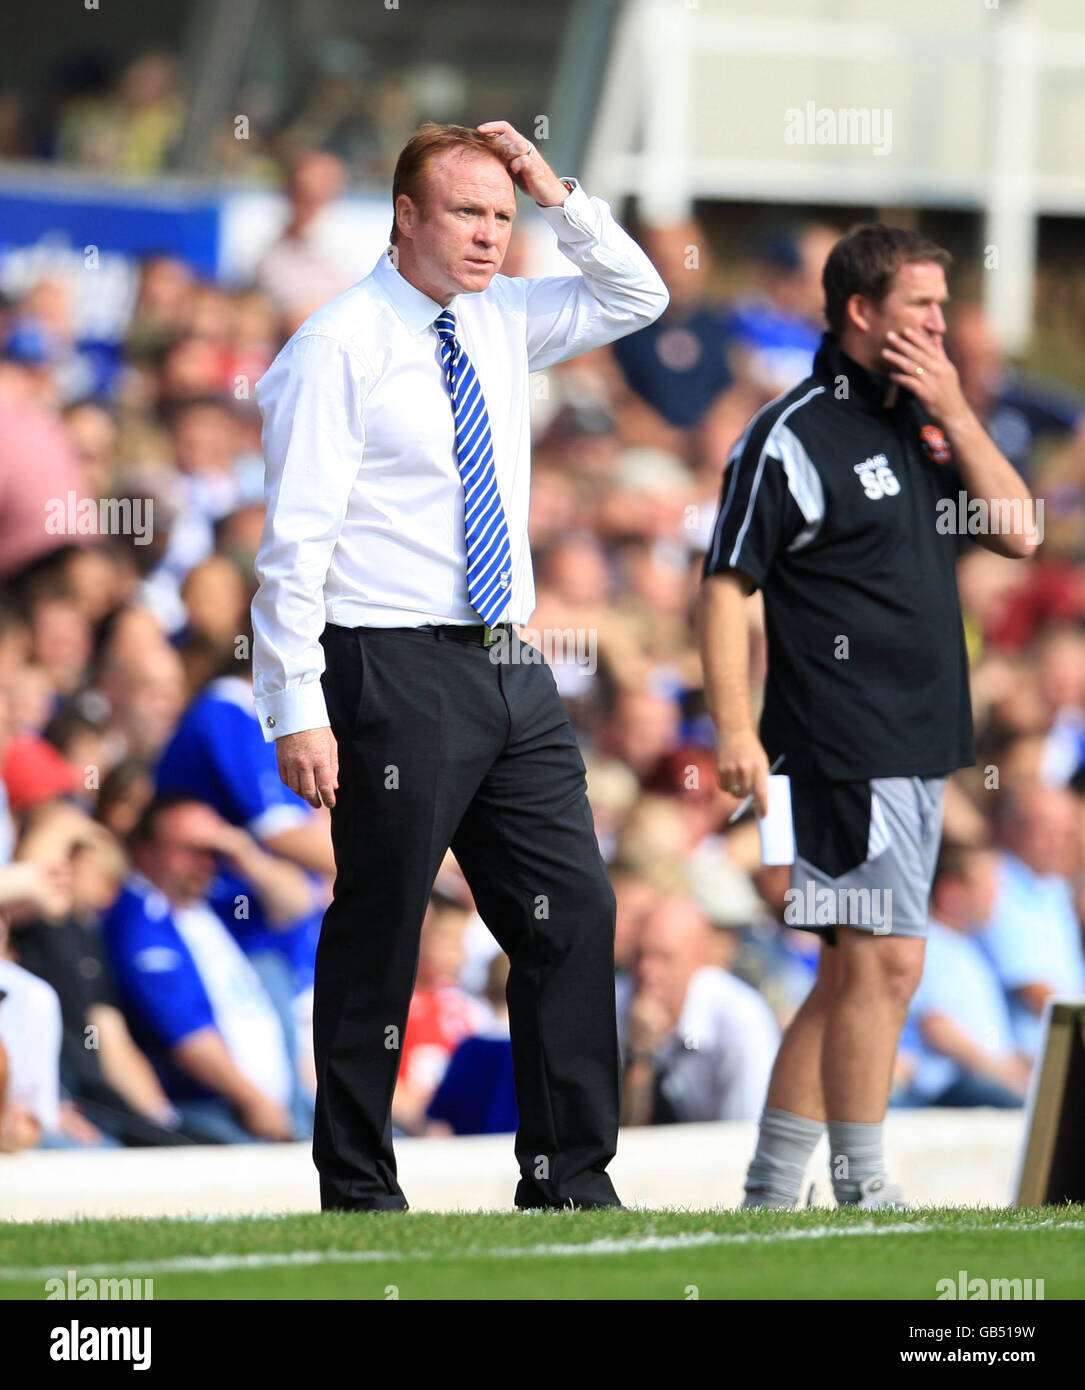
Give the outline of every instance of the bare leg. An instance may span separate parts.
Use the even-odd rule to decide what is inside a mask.
[[[838,982],[839,970],[837,965],[839,948],[821,944],[816,983],[784,1033],[774,1067],[766,1105],[772,1108],[821,1122],[826,1119],[822,1077],[823,1038]]]
[[[909,1004],[923,970],[925,943],[922,939],[874,935],[851,927],[837,927],[837,986],[825,1027],[822,1053],[823,1117],[833,1121],[881,1123],[887,1110],[894,1057]]]
[[[908,1006],[923,969],[925,943],[922,939],[876,936],[851,928],[840,928],[837,935],[840,954],[838,988],[825,1032],[822,1058],[832,1185],[838,1203],[884,1207],[905,1205],[901,1191],[887,1180],[883,1141],[883,1123],[888,1103],[893,1062]]]
[[[822,945],[815,984],[786,1031],[780,1046],[758,1132],[758,1143],[746,1175],[744,1207],[793,1207],[799,1199],[805,1170],[810,1156],[824,1133],[824,1106],[820,1071],[823,1035],[836,984],[836,949]]]

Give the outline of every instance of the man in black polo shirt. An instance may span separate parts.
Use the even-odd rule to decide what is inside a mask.
[[[866,1206],[902,1205],[901,1193],[884,1175],[882,1129],[899,1032],[923,967],[928,898],[940,840],[942,791],[948,773],[973,761],[969,689],[955,574],[956,544],[963,512],[974,540],[1005,555],[1025,557],[1036,543],[1029,492],[968,407],[943,347],[946,251],[911,231],[869,224],[853,229],[831,251],[823,275],[828,326],[810,377],[758,413],[731,454],[707,560],[699,617],[706,695],[717,729],[720,785],[737,797],[753,791],[760,811],[766,809],[768,761],[782,755],[791,780],[796,849],[786,920],[823,933],[817,982],[782,1040],[746,1185],[746,1206],[794,1206],[810,1154],[828,1123],[832,1183],[838,1202]],[[769,663],[759,740],[750,711],[745,598],[756,587],[764,595]]]

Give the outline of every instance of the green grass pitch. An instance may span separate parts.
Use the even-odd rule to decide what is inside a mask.
[[[641,1210],[605,1212],[307,1214],[226,1219],[89,1220],[0,1226],[0,1299],[44,1299],[50,1276],[151,1278],[155,1300],[183,1299],[570,1299],[936,1299],[938,1281],[967,1270],[969,1277],[1043,1279],[1045,1300],[1085,1298],[1085,1205],[1033,1209],[929,1208],[904,1213],[827,1209],[780,1212]]]

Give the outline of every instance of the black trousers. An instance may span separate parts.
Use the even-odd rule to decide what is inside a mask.
[[[614,989],[614,896],[598,848],[585,788],[584,765],[548,666],[517,659],[525,649],[513,632],[502,650],[424,630],[328,627],[321,638],[326,660],[323,687],[339,755],[339,786],[331,820],[337,874],[317,953],[313,1014],[317,1093],[313,1151],[324,1209],[404,1209],[408,1205],[397,1181],[390,1112],[428,895],[450,844],[473,893],[478,911],[511,961],[507,993],[520,1125],[514,1146],[521,1173],[514,1200],[522,1207],[615,1205],[618,1200],[605,1168],[616,1149],[620,1088]]]

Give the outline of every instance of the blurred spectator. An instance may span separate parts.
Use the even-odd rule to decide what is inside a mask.
[[[126,870],[124,855],[114,837],[77,810],[55,803],[36,818],[20,849],[40,861],[66,862],[70,867],[70,883],[13,929],[12,942],[20,964],[54,988],[60,1001],[63,1029],[60,1057],[60,1076],[62,1095],[93,1128],[123,1143],[141,1146],[187,1142],[174,1131],[179,1118],[166,1097],[150,1063],[134,1044],[116,1000],[100,942],[100,913],[113,902]]]
[[[637,966],[637,986],[626,1025],[627,1043],[623,1124],[753,1119],[761,1113],[779,1040],[779,1028],[759,993],[713,962],[713,936],[706,917],[684,897],[665,897],[648,915],[642,927]]]
[[[1050,712],[1050,724],[1046,738],[1040,774],[1045,784],[1057,786],[1078,785],[1085,766],[1085,634],[1076,629],[1056,628],[1048,632],[1041,644],[1038,655],[1038,674],[1040,691]]]
[[[645,228],[641,241],[669,290],[670,303],[656,323],[616,341],[610,348],[629,387],[671,427],[684,431],[696,427],[721,394],[730,386],[732,378],[727,363],[728,340],[721,311],[708,299],[707,286],[711,267],[707,240],[703,228],[691,220],[677,224]]]
[[[102,781],[96,805],[96,818],[122,842],[126,841],[154,794],[154,786],[147,764],[138,758],[126,758],[114,765]]]
[[[112,409],[108,404],[92,399],[73,400],[65,409],[62,418],[66,432],[81,469],[83,485],[88,496],[104,497],[109,494],[116,468],[118,445],[118,428]]]
[[[38,661],[51,682],[52,689],[58,696],[68,696],[82,684],[92,652],[92,634],[87,617],[73,597],[60,590],[42,593],[28,603],[28,612],[32,658]]]
[[[67,282],[58,278],[45,278],[34,282],[13,307],[7,343],[9,352],[16,358],[21,354],[26,362],[36,360],[40,399],[50,404],[69,401],[94,391],[99,383],[93,358],[84,354],[77,340],[73,294]]]
[[[759,990],[772,1010],[782,1030],[786,1028],[809,993],[815,978],[820,947],[817,935],[784,924],[791,878],[789,866],[763,866],[753,873],[753,886],[763,906],[752,914],[748,925],[741,933],[733,967],[735,974]]]
[[[29,141],[27,136],[24,104],[19,93],[11,89],[0,89],[0,159],[9,160],[25,157],[29,152]]]
[[[6,1085],[0,1086],[0,1152],[10,1153],[37,1146],[48,1131],[55,1131],[59,1121],[58,1066],[61,1032],[59,1001],[51,987],[11,961],[0,958],[0,1052]]]
[[[616,901],[615,951],[615,977],[616,1009],[620,1047],[624,1051],[626,1044],[625,1032],[631,1004],[636,991],[636,967],[643,923],[664,894],[650,876],[619,860],[608,867]]]
[[[151,615],[131,610],[119,617],[101,655],[95,689],[105,702],[105,725],[110,759],[113,763],[123,757],[155,758],[170,736],[184,706],[186,692],[180,655],[168,643]]]
[[[10,960],[6,921],[0,916],[0,1152],[10,1153],[37,1146],[48,1133],[55,1133],[60,1122],[59,1085],[59,1060],[61,1044],[61,1014],[59,1001],[52,987]],[[0,869],[0,898],[4,897],[9,874]]]
[[[1046,1002],[1050,997],[1085,997],[1085,952],[1071,885],[1081,864],[1081,806],[1077,798],[1067,791],[1033,785],[1001,792],[999,824],[1004,851],[999,862],[997,895],[988,926],[979,939],[1009,997],[1015,1047],[1033,1062],[1037,1059],[1041,1041],[1041,1022]]]
[[[760,294],[738,300],[731,308],[724,325],[736,374],[766,400],[786,391],[808,375],[824,329],[822,272],[827,255],[841,234],[834,229],[817,223],[797,228],[781,227],[768,232],[757,244]]]
[[[724,836],[722,831],[738,804],[737,799],[720,789],[712,751],[696,745],[684,745],[663,756],[645,782],[645,791],[667,796],[681,817],[682,829],[678,849],[688,893],[715,926],[744,927],[761,909],[748,872],[760,859],[760,850],[744,861],[743,854],[748,854],[750,826],[742,826]]]
[[[625,762],[643,779],[657,766],[660,758],[671,751],[677,742],[679,729],[678,711],[673,701],[647,691],[630,691],[620,693],[613,713],[607,721],[601,743],[607,752]]]
[[[75,533],[67,520],[87,492],[79,461],[49,399],[51,378],[46,347],[26,332],[0,346],[0,580],[10,581],[34,561],[63,547],[87,543],[88,536]]]
[[[127,340],[129,355],[138,359],[166,346],[184,335],[191,321],[195,276],[189,266],[181,259],[167,255],[154,255],[145,259],[141,266],[135,306]]]
[[[515,1091],[506,992],[509,970],[508,958],[501,952],[492,960],[484,996],[493,1011],[493,1020],[481,1031],[463,1039],[455,1049],[427,1110],[427,1133],[478,1134],[514,1133],[519,1125]]]
[[[320,875],[334,875],[328,816],[315,811],[280,780],[273,746],[264,741],[252,697],[251,655],[235,655],[233,636],[220,664],[224,672],[204,688],[188,707],[162,753],[155,776],[158,794],[186,793],[209,804],[229,823],[242,826],[270,851]]]
[[[92,168],[146,176],[163,171],[180,136],[183,114],[177,83],[177,61],[168,53],[150,52],[132,62],[124,71],[116,88],[111,91],[93,90],[69,100],[61,110],[55,135],[55,154],[59,160]]]
[[[210,807],[189,798],[161,798],[147,806],[129,841],[134,869],[103,924],[109,961],[137,1041],[153,1061],[167,1095],[181,1116],[181,1130],[204,1143],[291,1139],[297,1135],[290,1111],[298,1089],[279,1015],[227,925],[249,909],[244,883],[252,883],[269,920],[287,927],[309,908],[309,890],[301,871],[264,853],[244,831],[227,825]],[[216,875],[216,860],[224,861],[228,870]]]
[[[953,312],[948,348],[960,375],[963,392],[998,447],[1030,485],[1034,482],[1039,448],[1045,441],[1065,441],[1085,431],[1085,398],[1059,385],[1029,376],[1013,368],[979,305],[962,305]]]
[[[245,917],[227,922],[277,1008],[288,1042],[292,1066],[311,1070],[311,1017],[316,948],[323,911],[329,897],[328,885],[335,872],[328,813],[315,811],[280,781],[274,746],[264,741],[252,694],[250,634],[242,632],[243,653],[237,656],[236,638],[230,633],[225,657],[220,652],[218,668],[229,673],[217,676],[192,701],[162,754],[155,776],[158,795],[188,795],[207,803],[229,824],[242,827],[266,850],[308,871],[311,890],[309,907],[289,929],[270,921],[249,884],[251,905]]]
[[[328,209],[344,190],[346,171],[341,159],[329,152],[316,150],[299,155],[289,168],[285,190],[289,204],[288,221],[280,237],[264,255],[257,270],[257,286],[275,306],[283,318],[288,336],[311,312],[358,280],[370,267],[360,264],[354,239],[339,231]]]
[[[905,1103],[957,1107],[986,1106],[1011,1109],[1023,1103],[1030,1075],[1030,1063],[1015,1049],[1009,1011],[998,974],[975,938],[990,916],[997,892],[996,869],[993,853],[984,846],[962,846],[944,840],[935,877],[923,975],[910,1007],[919,1042],[916,1070],[904,1099]]]
[[[394,1124],[405,1133],[420,1133],[424,1130],[426,1111],[457,1046],[464,1038],[481,1032],[489,1022],[489,1012],[478,999],[466,993],[458,982],[464,959],[464,938],[468,913],[459,904],[435,895],[428,907],[422,928],[417,980],[402,1041],[402,1053],[392,1112]]]

